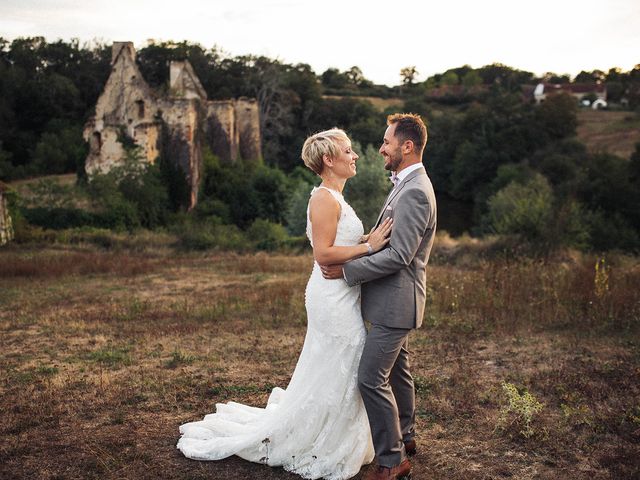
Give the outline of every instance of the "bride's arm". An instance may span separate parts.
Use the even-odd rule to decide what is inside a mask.
[[[365,243],[352,246],[334,246],[340,212],[340,206],[331,193],[321,189],[311,197],[309,207],[309,212],[312,225],[313,255],[318,264],[324,265],[344,263],[349,260],[360,257],[369,253],[369,246]],[[370,246],[375,252],[388,242],[388,237],[382,243],[378,241]],[[387,237],[388,233],[383,236]]]

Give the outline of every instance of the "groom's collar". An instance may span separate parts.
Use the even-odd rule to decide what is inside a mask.
[[[398,183],[402,182],[410,173],[414,171],[423,167],[422,161],[418,163],[414,164],[407,167],[398,173],[396,175],[398,179]]]

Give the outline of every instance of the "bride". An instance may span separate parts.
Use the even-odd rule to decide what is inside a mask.
[[[305,165],[322,178],[322,185],[312,190],[307,212],[307,234],[313,248],[314,266],[305,292],[308,327],[302,351],[287,389],[274,388],[264,409],[232,402],[216,405],[216,413],[206,415],[203,420],[185,424],[180,427],[181,437],[177,445],[186,457],[198,460],[216,460],[235,455],[251,461],[284,468],[305,478],[340,480],[355,477],[362,465],[372,462],[374,454],[367,415],[357,387],[357,371],[366,335],[360,309],[360,287],[348,287],[344,280],[328,280],[323,278],[319,265],[337,264],[381,250],[389,240],[392,220],[388,220],[364,237],[363,225],[341,194],[346,180],[355,175],[358,156],[352,149],[351,143],[345,132],[339,129],[331,129],[311,136],[303,143],[302,156]]]

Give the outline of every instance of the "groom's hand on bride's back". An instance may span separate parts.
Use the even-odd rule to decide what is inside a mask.
[[[320,265],[321,270],[322,274],[325,279],[344,279],[343,268],[343,264],[334,264],[332,265]]]

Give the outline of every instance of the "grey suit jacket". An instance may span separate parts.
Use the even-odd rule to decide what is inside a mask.
[[[436,203],[434,191],[430,180],[424,168],[419,168],[408,175],[391,193],[385,203],[377,220],[376,225],[389,216],[394,220],[390,241],[384,249],[372,255],[359,258],[344,264],[344,277],[349,286],[362,284],[361,293],[362,312],[364,319],[372,323],[394,328],[417,328],[421,326],[426,300],[426,267],[434,239],[436,227]]]

